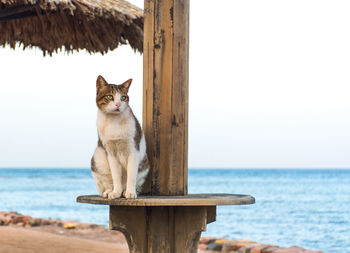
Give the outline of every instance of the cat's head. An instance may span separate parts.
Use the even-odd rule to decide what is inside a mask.
[[[129,107],[129,100],[128,91],[132,81],[132,78],[119,85],[109,84],[106,81],[102,76],[98,76],[96,83],[96,91],[97,89],[96,101],[98,108],[105,113],[110,114],[119,114]]]

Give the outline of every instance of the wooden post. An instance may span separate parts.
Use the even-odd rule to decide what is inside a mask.
[[[110,228],[114,230],[120,230],[125,236],[129,246],[130,253],[196,253],[198,250],[198,245],[200,237],[202,231],[206,229],[206,224],[215,220],[216,212],[216,207],[194,206],[154,206],[150,207],[118,206],[110,206]]]
[[[144,5],[144,62],[143,73],[144,77],[143,114],[143,126],[147,143],[147,150],[151,165],[150,181],[145,185],[145,191],[155,195],[187,195],[188,154],[188,64],[189,20],[189,0],[145,0]]]

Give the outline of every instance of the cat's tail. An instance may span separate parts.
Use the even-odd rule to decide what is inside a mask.
[[[136,190],[138,195],[141,192],[142,188],[143,185],[146,180],[147,176],[149,172],[149,166],[148,168],[142,171],[139,171],[137,178],[137,185]]]
[[[145,183],[146,179],[150,169],[148,158],[146,154],[145,154],[143,159],[142,160],[139,165],[137,179],[137,183],[136,190],[138,194],[141,192],[143,184]]]

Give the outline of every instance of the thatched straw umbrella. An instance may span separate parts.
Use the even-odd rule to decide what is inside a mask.
[[[90,53],[99,52],[103,54],[118,47],[118,45],[129,43],[133,49],[142,52],[143,44],[143,11],[124,0],[0,0],[0,46],[10,45],[14,49],[18,43],[24,47],[38,47],[42,49],[45,55],[46,53],[51,54],[61,49],[71,53],[74,50],[85,49]]]

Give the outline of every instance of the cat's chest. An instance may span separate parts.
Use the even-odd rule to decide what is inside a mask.
[[[133,129],[132,122],[128,121],[122,122],[114,121],[116,122],[111,121],[113,122],[98,122],[97,124],[98,132],[99,136],[103,143],[106,143],[110,141],[118,141],[122,140],[127,142],[133,138],[134,133]]]

